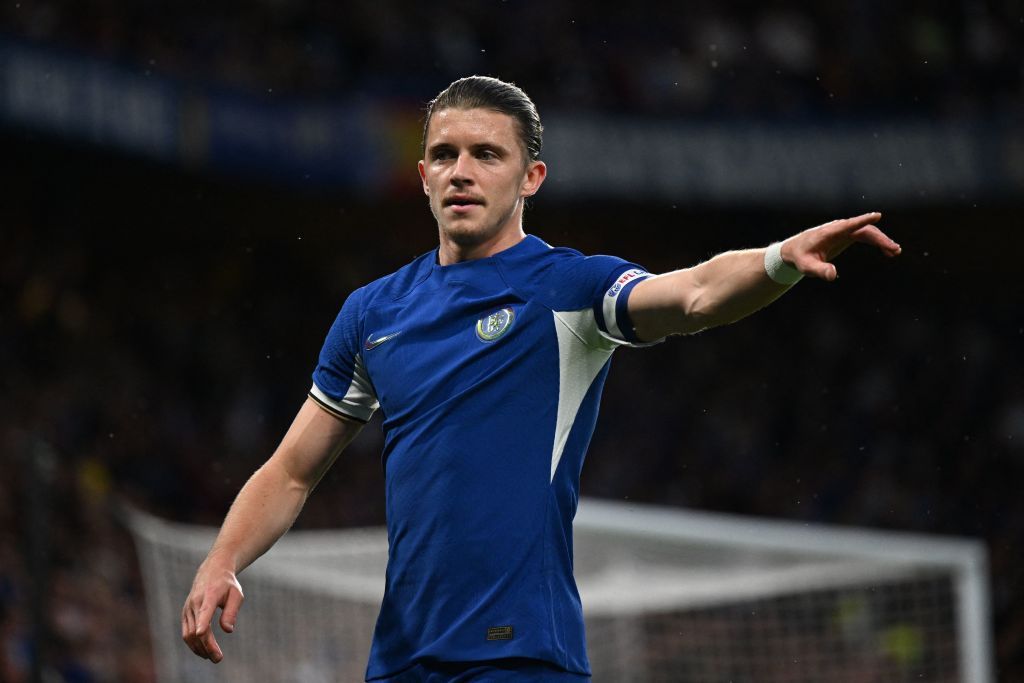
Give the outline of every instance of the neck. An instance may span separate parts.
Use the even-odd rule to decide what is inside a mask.
[[[525,233],[520,224],[513,229],[503,230],[489,239],[479,243],[470,244],[458,243],[441,231],[438,255],[439,265],[445,266],[466,261],[484,258],[494,255],[517,244],[525,238]]]

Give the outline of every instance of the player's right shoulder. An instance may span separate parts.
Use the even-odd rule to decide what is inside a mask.
[[[394,272],[372,281],[352,291],[345,299],[328,335],[327,347],[349,348],[356,354],[366,334],[365,326],[369,313],[373,310],[390,303],[412,289],[430,274],[432,254],[428,253],[418,258]]]
[[[365,309],[380,303],[386,303],[402,297],[430,276],[434,255],[433,250],[420,256],[396,271],[372,281],[352,292],[348,298],[356,297],[361,308]]]

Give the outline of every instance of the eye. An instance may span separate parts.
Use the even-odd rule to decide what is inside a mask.
[[[451,150],[443,148],[441,148],[433,151],[431,156],[433,161],[442,161],[450,159],[454,156]]]
[[[499,156],[495,151],[488,149],[484,149],[477,152],[477,157],[483,160],[497,160]]]

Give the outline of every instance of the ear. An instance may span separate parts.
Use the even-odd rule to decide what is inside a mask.
[[[425,195],[429,196],[430,192],[429,187],[427,183],[425,171],[425,163],[422,159],[417,163],[417,167],[421,180],[423,190]]]
[[[540,188],[546,176],[546,164],[541,161],[533,161],[528,164],[525,175],[525,178],[521,192],[521,196],[526,197],[533,196]]]

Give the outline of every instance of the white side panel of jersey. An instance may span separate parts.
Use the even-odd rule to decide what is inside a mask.
[[[379,406],[375,390],[368,376],[361,354],[356,354],[353,378],[345,395],[340,402],[329,397],[325,394],[314,384],[310,392],[315,398],[343,414],[354,417],[365,422],[370,419]]]
[[[615,345],[601,335],[592,309],[553,312],[559,351],[559,387],[557,416],[552,453],[550,478],[552,482],[572,427],[584,398],[594,380],[613,352]]]

